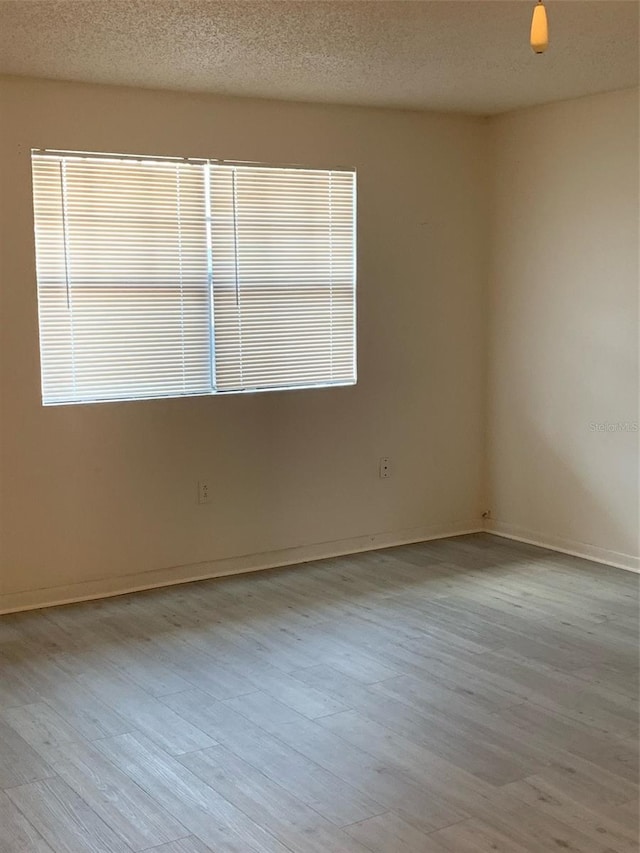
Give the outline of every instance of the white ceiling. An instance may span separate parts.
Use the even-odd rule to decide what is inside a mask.
[[[357,0],[241,0],[0,0],[0,73],[270,98],[459,111],[488,115],[520,107],[638,85],[639,68],[639,4],[634,0],[547,0],[552,45],[546,55],[534,56],[527,43],[533,0]]]

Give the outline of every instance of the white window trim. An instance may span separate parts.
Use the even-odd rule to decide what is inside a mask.
[[[357,256],[356,233],[356,177],[354,169],[311,169],[301,166],[274,166],[270,164],[256,164],[237,161],[212,160],[191,158],[161,157],[143,157],[136,155],[95,154],[86,152],[34,149],[32,153],[32,161],[48,160],[66,164],[82,163],[86,161],[119,164],[130,164],[135,161],[144,164],[174,164],[178,167],[182,164],[203,166],[203,198],[204,208],[203,223],[206,234],[206,270],[208,313],[208,348],[209,374],[208,387],[201,390],[163,393],[159,390],[149,393],[140,394],[135,392],[124,394],[121,390],[106,396],[98,394],[77,393],[73,399],[59,395],[55,400],[53,394],[45,395],[45,377],[47,362],[45,347],[47,342],[46,311],[42,302],[42,278],[48,271],[42,272],[47,260],[37,246],[38,272],[38,285],[43,398],[43,405],[70,405],[100,402],[124,402],[136,400],[166,399],[188,396],[200,396],[255,393],[292,390],[350,386],[357,383],[357,342],[356,279]],[[267,210],[276,209],[278,204],[299,203],[301,198],[305,198],[305,180],[313,181],[315,176],[329,176],[329,203],[331,212],[334,204],[333,175],[339,176],[343,183],[339,188],[342,205],[339,209],[341,218],[339,224],[341,229],[339,233],[342,241],[342,265],[340,269],[342,280],[343,303],[339,319],[349,322],[347,338],[341,338],[342,376],[332,374],[329,380],[325,376],[318,381],[313,381],[312,369],[319,370],[313,359],[320,357],[309,348],[313,345],[308,343],[306,351],[302,345],[305,336],[298,330],[298,338],[296,342],[312,361],[308,362],[310,374],[299,382],[285,381],[269,385],[258,381],[243,383],[242,387],[220,387],[220,382],[216,385],[216,341],[217,335],[222,332],[216,328],[215,307],[216,296],[223,291],[217,290],[219,286],[216,279],[215,265],[220,259],[212,245],[219,232],[219,228],[213,233],[212,223],[215,215],[220,219],[220,213],[212,210],[212,186],[211,175],[212,169],[222,181],[225,174],[232,175],[234,192],[233,201],[234,220],[232,230],[235,242],[234,258],[237,269],[239,262],[239,254],[238,243],[240,228],[235,221],[235,216],[238,209],[235,193],[236,175],[242,175],[249,188],[245,193],[246,200],[242,211],[244,216],[254,210],[260,212],[262,204],[267,203]],[[253,366],[254,375],[261,376],[262,367],[255,366],[262,357],[261,342],[265,335],[265,329],[272,331],[271,349],[264,350],[267,354],[271,351],[276,364],[280,355],[281,365],[277,370],[274,366],[274,375],[287,376],[287,360],[292,361],[290,353],[286,353],[285,361],[282,363],[282,348],[290,338],[287,305],[278,309],[278,302],[267,302],[268,312],[276,317],[276,324],[285,320],[284,327],[279,336],[272,330],[276,327],[265,325],[264,319],[260,320],[264,295],[264,281],[262,289],[250,291],[236,278],[236,303],[238,296],[238,286],[244,288],[243,295],[253,292],[258,300],[257,307],[248,315],[250,342],[249,346],[254,348],[249,364]],[[329,302],[330,306],[329,319],[325,324],[329,331],[331,341],[329,348],[333,366],[333,338],[336,328],[333,315],[333,281],[334,247],[333,214],[329,215],[329,260],[331,281]],[[65,187],[60,188],[61,198],[61,207],[64,231],[65,285],[68,299],[71,276],[69,269],[69,250],[67,238],[66,205],[67,199]],[[283,180],[282,187],[275,185],[276,196],[260,195],[265,192],[263,185],[267,173],[275,176],[277,172]],[[293,258],[294,270],[296,261],[303,265],[299,269],[306,271],[304,250],[297,248],[298,244],[294,242],[293,256],[289,247],[285,248],[285,260]],[[246,238],[242,250],[246,255],[251,269],[255,268],[253,238]],[[258,248],[260,244],[260,237],[263,218],[250,220],[249,233],[254,234],[257,222]],[[177,195],[177,231],[182,234],[181,195]],[[269,237],[286,235],[286,230],[281,232],[277,228],[263,231]],[[295,224],[301,228],[310,227],[310,220],[302,217]],[[323,294],[324,285],[320,284],[320,291],[309,291],[314,300],[318,299],[317,293]],[[345,353],[350,357],[350,370],[347,374],[344,360]],[[292,316],[296,316],[295,309],[299,315],[301,303],[294,302]],[[263,275],[273,275],[273,267],[266,266],[263,271]],[[348,293],[350,297],[350,305],[345,308],[344,297]],[[39,229],[37,205],[36,203],[36,235]],[[238,317],[243,317],[244,306],[237,309]],[[286,295],[295,292],[284,287],[281,292]],[[182,192],[180,178],[177,177],[178,193]],[[182,248],[179,248],[180,268],[182,270]],[[270,238],[265,244],[268,256],[270,248]],[[253,209],[251,205],[252,194],[256,192]],[[311,263],[312,253],[306,260],[307,265]],[[176,167],[176,176],[181,175],[181,170]],[[269,179],[266,179],[267,193],[269,193]],[[185,326],[183,317],[182,328],[189,328],[189,323]],[[286,189],[288,180],[293,189]],[[35,164],[34,166],[34,196],[35,192]],[[252,179],[257,188],[252,190]],[[301,172],[299,179],[294,170]],[[325,221],[321,219],[323,227],[327,227]],[[87,245],[86,241],[79,244],[83,247]],[[181,236],[177,241],[182,247]],[[302,317],[309,317],[303,310]],[[197,193],[195,189],[193,198],[197,198]],[[260,170],[267,170],[261,176]],[[289,198],[286,192],[294,194]],[[297,180],[303,181],[298,187]],[[81,224],[77,230],[83,230]],[[182,283],[179,290],[182,294]],[[273,265],[273,257],[269,262]],[[201,254],[197,257],[201,260]]]

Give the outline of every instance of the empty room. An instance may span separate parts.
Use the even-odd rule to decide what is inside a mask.
[[[0,853],[638,853],[639,577],[640,3],[628,0],[0,0]]]

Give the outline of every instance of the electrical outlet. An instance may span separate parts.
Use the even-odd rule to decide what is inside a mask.
[[[210,489],[209,484],[207,480],[202,480],[198,482],[198,504],[207,504],[210,500]]]
[[[379,475],[380,479],[386,479],[391,476],[390,461],[389,457],[381,457],[379,461]]]

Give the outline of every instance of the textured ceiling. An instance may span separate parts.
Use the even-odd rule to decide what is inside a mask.
[[[527,43],[533,0],[425,0],[416,2],[285,0],[172,0],[0,0],[0,73],[283,99],[461,111],[490,114],[525,106],[637,85],[639,4],[631,0],[547,0],[552,45],[546,55],[534,56]]]

